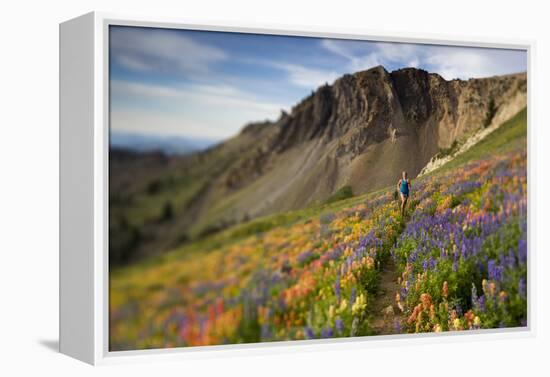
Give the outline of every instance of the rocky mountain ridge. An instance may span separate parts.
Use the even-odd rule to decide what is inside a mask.
[[[325,187],[338,188],[336,182],[341,185],[350,184],[357,193],[381,187],[391,182],[389,176],[398,176],[400,170],[409,170],[414,177],[440,149],[448,148],[456,141],[464,138],[481,129],[499,124],[508,119],[524,107],[526,103],[526,74],[521,74],[479,79],[446,81],[441,76],[418,69],[410,68],[389,72],[380,66],[351,75],[345,75],[330,85],[323,86],[295,106],[289,114],[283,113],[276,122],[247,125],[243,134],[253,130],[259,143],[250,154],[232,167],[226,176],[231,190],[244,187],[275,165],[280,155],[299,147],[307,151],[311,143],[324,150],[321,159],[325,167],[333,166],[336,161],[336,173],[330,182],[323,182]],[[392,169],[387,178],[364,179],[359,183],[352,179],[352,175],[340,174],[349,170],[344,164],[350,164],[380,144],[389,142],[394,145],[397,153],[390,157],[388,163],[397,162],[403,153],[400,149],[407,148],[408,157],[401,168]],[[330,190],[321,190],[324,194],[302,197],[301,202],[305,204],[328,195]],[[365,176],[372,167],[364,166]]]
[[[167,185],[162,197],[182,196],[182,191],[189,191],[186,199],[176,203],[174,219],[166,226],[174,228],[173,234],[185,233],[192,237],[258,216],[302,208],[315,203],[321,203],[343,187],[349,186],[355,195],[396,183],[402,170],[406,170],[413,179],[435,155],[485,128],[495,128],[524,108],[527,101],[527,79],[525,73],[468,80],[445,80],[440,75],[411,67],[390,72],[379,65],[368,70],[342,76],[331,85],[322,86],[294,106],[289,113],[283,112],[277,121],[248,124],[238,135],[206,151],[173,160],[147,178],[140,177],[141,183],[132,182],[132,177],[140,174],[125,171],[126,183],[138,196],[148,179],[163,180],[167,175],[184,177],[185,185]],[[115,168],[113,192],[118,188]],[[193,185],[190,181],[202,183]]]

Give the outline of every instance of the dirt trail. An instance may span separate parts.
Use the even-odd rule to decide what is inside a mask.
[[[377,335],[393,334],[398,333],[396,323],[400,323],[402,316],[401,311],[395,301],[395,294],[400,290],[397,280],[399,275],[395,263],[390,257],[381,272],[381,276],[378,294],[373,299],[370,307],[372,315],[371,327]]]

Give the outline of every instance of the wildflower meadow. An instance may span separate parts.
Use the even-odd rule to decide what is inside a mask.
[[[393,187],[345,200],[330,206],[321,206],[308,217],[242,236],[215,240],[193,248],[183,247],[165,255],[112,271],[110,277],[110,349],[115,350],[194,346],[408,333],[460,331],[527,326],[527,162],[524,121],[498,131],[459,160],[428,175],[412,180],[412,195],[403,218]],[[391,282],[382,287],[381,283],[384,279]]]

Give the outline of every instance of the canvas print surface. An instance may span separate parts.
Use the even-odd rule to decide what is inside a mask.
[[[527,326],[527,56],[525,50],[514,50],[121,26],[109,27],[110,144],[109,159],[109,351],[433,332],[450,332]]]

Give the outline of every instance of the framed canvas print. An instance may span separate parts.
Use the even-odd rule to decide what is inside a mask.
[[[168,355],[182,357],[197,352],[251,353],[308,347],[446,340],[457,334],[473,337],[504,337],[533,333],[530,296],[532,252],[529,241],[529,93],[531,44],[523,42],[439,39],[338,30],[253,28],[242,25],[206,25],[90,13],[60,25],[60,350],[89,363]]]

